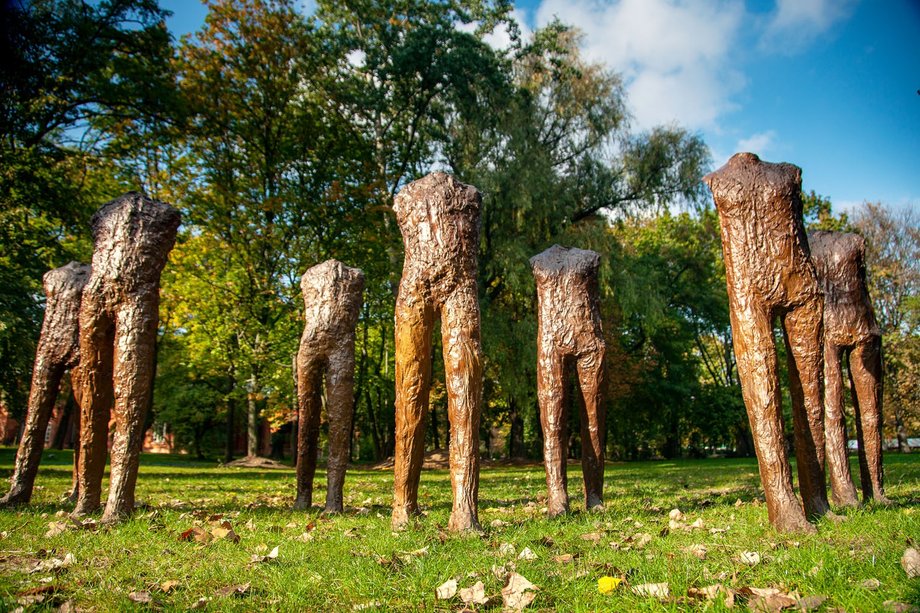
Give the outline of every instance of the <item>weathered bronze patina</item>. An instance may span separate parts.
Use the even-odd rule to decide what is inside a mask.
[[[81,398],[81,421],[79,477],[79,496],[74,514],[78,516],[94,511],[100,506],[101,485],[106,459],[110,408],[114,418],[115,430],[111,450],[110,489],[102,521],[114,522],[133,511],[139,456],[143,440],[143,424],[150,404],[158,317],[160,275],[175,241],[180,215],[174,208],[138,193],[131,192],[108,203],[95,213],[91,221],[95,247],[90,278],[84,290],[80,316],[80,364],[75,370],[74,385]]]
[[[312,504],[313,483],[317,461],[319,428],[322,405],[322,379],[325,371],[329,449],[325,513],[335,513],[343,511],[343,487],[349,452],[349,441],[354,405],[355,328],[361,308],[364,277],[359,269],[349,267],[334,259],[312,267],[302,276],[301,285],[305,306],[305,325],[296,359],[298,407],[297,492],[294,509],[308,509]]]
[[[30,394],[25,424],[11,480],[11,489],[0,501],[0,507],[18,504],[26,504],[30,501],[44,445],[46,429],[66,371],[74,368],[79,360],[79,316],[82,293],[90,274],[90,266],[74,262],[47,272],[42,279],[46,300],[45,313],[34,364]],[[76,481],[70,495],[75,498],[78,491]],[[75,450],[75,464],[78,457]]]
[[[824,295],[824,331],[825,420],[827,465],[834,503],[841,506],[857,506],[858,502],[847,459],[847,439],[844,412],[844,385],[842,375],[842,359],[847,359],[855,416],[863,498],[888,504],[883,487],[882,446],[882,382],[881,335],[868,293],[864,260],[865,240],[860,236],[852,233],[817,231],[808,235],[811,254]]]
[[[544,441],[544,459],[548,492],[547,510],[550,516],[565,514],[569,509],[567,487],[568,425],[565,376],[569,365],[574,362],[583,399],[581,421],[582,459],[586,509],[601,507],[603,503],[605,409],[602,400],[605,350],[600,314],[598,280],[599,255],[592,251],[554,246],[530,259],[536,282],[538,302],[537,387]]]
[[[723,167],[703,178],[712,192],[719,214],[735,356],[754,441],[770,521],[778,530],[814,532],[806,517],[824,515],[829,509],[824,479],[823,368],[822,296],[809,254],[802,215],[801,170],[794,165],[765,163],[749,152],[734,155]],[[790,465],[784,445],[780,389],[772,323],[779,316],[782,325],[788,358],[798,474],[804,512],[793,491]]]
[[[450,427],[450,465],[453,505],[448,528],[454,531],[478,530],[479,430],[482,388],[480,328],[477,282],[481,195],[474,187],[460,183],[445,173],[436,172],[405,186],[395,198],[394,209],[404,239],[405,261],[395,309],[396,440],[394,464],[394,497],[392,523],[396,528],[404,526],[412,515],[419,513],[418,490],[424,447],[424,424],[428,408],[432,361],[431,339],[436,319],[440,316]]]

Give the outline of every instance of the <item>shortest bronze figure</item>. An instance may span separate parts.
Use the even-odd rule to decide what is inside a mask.
[[[544,458],[548,491],[548,514],[553,517],[569,511],[567,487],[567,429],[565,372],[571,363],[576,367],[583,400],[581,420],[582,460],[586,509],[602,507],[603,501],[605,410],[602,401],[605,349],[600,316],[598,280],[599,255],[592,251],[554,246],[530,259],[537,286],[538,306],[537,376],[538,380],[538,396],[544,440]]]
[[[888,504],[883,487],[882,448],[882,385],[881,336],[868,293],[864,261],[865,239],[853,233],[816,231],[808,235],[811,255],[825,298],[824,322],[825,332],[824,355],[826,456],[834,503],[841,506],[858,506],[857,493],[851,478],[847,456],[847,440],[844,413],[844,385],[842,377],[842,359],[847,359],[855,415],[863,499]]]
[[[30,501],[44,445],[46,429],[66,371],[75,367],[79,361],[79,315],[83,289],[90,275],[90,266],[73,261],[66,265],[47,272],[43,278],[43,286],[47,298],[42,329],[37,348],[25,425],[16,459],[10,490],[0,501],[0,507],[18,504],[26,504]],[[70,497],[75,501],[77,494],[76,469]],[[78,460],[80,450],[75,448],[75,466]],[[74,388],[75,395],[79,392]]]
[[[365,283],[363,274],[358,268],[351,268],[334,259],[312,267],[302,276],[301,285],[305,306],[305,326],[296,360],[297,393],[299,406],[297,463],[296,470],[297,492],[294,509],[308,509],[312,504],[313,483],[317,461],[319,428],[322,405],[322,378],[325,371],[329,428],[329,453],[327,469],[327,492],[324,512],[335,513],[343,511],[343,487],[349,452],[349,439],[354,407],[353,399],[355,330],[362,303],[362,293]]]

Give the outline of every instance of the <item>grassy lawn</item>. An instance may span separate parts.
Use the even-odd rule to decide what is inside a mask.
[[[885,611],[885,602],[920,603],[920,579],[908,579],[898,560],[908,545],[920,545],[920,456],[886,455],[886,490],[897,506],[850,511],[842,523],[821,520],[817,536],[780,536],[768,526],[754,460],[717,460],[608,464],[605,477],[606,511],[584,513],[579,466],[569,466],[573,514],[561,520],[544,518],[545,485],[542,466],[486,466],[481,473],[480,516],[485,535],[460,537],[444,534],[450,508],[449,476],[445,470],[423,472],[420,500],[428,515],[406,532],[392,533],[389,523],[392,477],[389,471],[353,467],[346,478],[346,514],[331,518],[290,510],[294,493],[293,470],[226,469],[176,456],[143,456],[137,492],[144,505],[133,518],[114,528],[60,530],[72,505],[58,502],[70,484],[70,452],[46,451],[31,508],[0,511],[0,610],[13,609],[30,598],[42,602],[25,606],[48,610],[68,602],[77,607],[98,610],[166,609],[249,610],[459,610],[461,599],[436,600],[435,589],[453,577],[462,590],[482,580],[487,596],[498,596],[478,609],[500,609],[505,576],[512,569],[540,587],[528,610],[724,610],[724,597],[709,601],[689,597],[688,590],[720,583],[733,590],[774,587],[794,596],[827,598],[819,610]],[[227,520],[240,541],[224,538],[202,543],[181,535],[195,526],[208,535]],[[667,582],[669,598],[634,594],[635,585]],[[10,475],[15,449],[0,448],[0,477]],[[610,594],[598,592],[598,579],[608,576],[626,579]],[[679,508],[686,517],[669,530],[669,510]],[[324,500],[325,474],[320,471],[314,501]],[[743,591],[735,602],[745,608]],[[517,558],[526,547],[534,554]]]

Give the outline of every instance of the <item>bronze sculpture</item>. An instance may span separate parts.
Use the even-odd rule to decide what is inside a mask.
[[[858,502],[847,459],[847,441],[844,414],[844,390],[841,361],[847,359],[856,424],[862,491],[865,500],[889,503],[884,493],[882,459],[882,389],[881,335],[868,293],[864,261],[865,240],[854,233],[816,231],[808,235],[811,254],[824,295],[824,330],[825,420],[827,465],[834,504],[842,506],[857,506]]]
[[[395,310],[396,435],[392,524],[396,528],[406,525],[411,515],[419,514],[418,489],[424,449],[424,423],[428,408],[432,358],[431,337],[436,319],[440,316],[450,428],[450,464],[453,504],[448,527],[454,531],[478,530],[479,430],[482,388],[481,346],[477,280],[481,195],[474,187],[462,184],[448,174],[435,172],[404,187],[397,195],[393,207],[404,239],[405,259]]]
[[[360,269],[348,267],[336,260],[329,260],[307,270],[300,280],[305,307],[305,324],[296,361],[298,407],[297,492],[294,509],[308,509],[312,503],[312,494],[318,449],[317,445],[322,404],[322,377],[325,370],[329,429],[329,455],[327,467],[327,489],[325,512],[334,513],[343,511],[343,486],[349,451],[349,438],[354,409],[353,389],[355,358],[355,328],[361,308],[364,277]]]
[[[30,501],[44,445],[46,429],[66,371],[74,368],[79,361],[79,316],[82,292],[90,274],[90,266],[73,261],[66,265],[47,272],[43,277],[43,286],[46,297],[45,311],[42,328],[37,347],[28,406],[24,429],[17,454],[9,492],[0,499],[0,507],[18,504],[26,504]],[[79,488],[75,477],[70,496],[75,500]],[[74,465],[78,464],[79,450],[75,449]],[[78,390],[74,387],[74,393],[79,404]]]
[[[582,444],[582,465],[586,509],[602,507],[603,495],[605,408],[602,402],[605,344],[601,325],[598,282],[599,255],[595,252],[555,245],[530,259],[536,282],[538,302],[537,387],[544,441],[544,459],[548,492],[548,514],[553,517],[569,511],[566,473],[568,449],[565,383],[566,366],[574,361],[583,399],[581,422]]]
[[[749,418],[770,520],[778,530],[815,532],[807,517],[825,515],[829,509],[824,479],[823,368],[822,298],[805,235],[801,197],[801,170],[794,165],[765,163],[752,153],[737,153],[720,169],[703,178],[712,192],[719,215],[734,346],[742,392]],[[777,316],[781,319],[788,358],[798,474],[804,512],[793,492],[790,465],[784,445],[780,390],[772,323]]]
[[[132,512],[144,421],[150,403],[159,312],[159,288],[160,276],[175,241],[180,215],[173,207],[135,192],[130,192],[106,204],[91,219],[95,247],[90,278],[84,290],[80,316],[80,364],[75,370],[74,385],[81,397],[81,420],[79,477],[79,494],[74,516],[95,511],[100,505],[101,485],[106,458],[110,408],[116,424],[112,445],[109,494],[102,521],[113,522]]]

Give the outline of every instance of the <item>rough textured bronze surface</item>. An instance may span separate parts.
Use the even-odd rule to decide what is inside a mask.
[[[817,231],[809,234],[808,238],[812,257],[824,296],[824,330],[825,420],[827,465],[834,503],[843,506],[857,506],[858,502],[847,459],[847,439],[844,415],[844,384],[842,376],[842,359],[847,358],[856,424],[863,495],[865,499],[888,503],[883,487],[882,446],[882,380],[881,335],[868,293],[864,260],[865,240],[858,235],[850,233]]]
[[[548,512],[551,517],[566,513],[569,508],[567,488],[568,425],[565,376],[569,363],[574,363],[583,399],[581,421],[582,459],[586,510],[603,505],[605,409],[602,400],[605,350],[600,316],[598,278],[599,255],[592,251],[554,246],[529,259],[536,281],[538,302],[537,387],[544,441],[544,459],[548,492]]]
[[[806,517],[823,515],[829,510],[824,479],[823,369],[822,297],[809,252],[802,215],[801,170],[794,165],[765,163],[751,153],[738,153],[720,169],[703,178],[712,191],[719,214],[735,355],[759,465],[770,521],[778,530],[814,532]],[[792,401],[798,474],[804,512],[793,491],[790,465],[784,446],[780,385],[772,322],[780,317],[788,355],[790,394]]]
[[[341,512],[343,508],[343,487],[350,446],[349,442],[354,406],[355,329],[362,304],[364,277],[360,269],[348,267],[336,260],[329,260],[311,268],[302,276],[301,285],[305,306],[305,325],[296,359],[297,390],[299,411],[296,479],[297,483],[295,509],[308,509],[312,504],[312,493],[318,450],[317,446],[322,405],[322,378],[325,371],[329,431],[329,454],[327,468],[327,491],[325,509],[327,513]]]
[[[90,274],[90,266],[74,262],[50,271],[43,276],[43,285],[46,298],[45,313],[34,364],[30,394],[24,428],[11,479],[11,489],[0,501],[0,507],[16,504],[24,504],[30,501],[44,445],[46,429],[66,371],[75,367],[79,360],[79,315],[82,292]]]
[[[429,403],[432,353],[432,334],[436,319],[440,316],[450,428],[450,463],[453,503],[448,528],[455,531],[478,530],[479,433],[482,387],[480,328],[477,282],[481,195],[474,187],[462,184],[448,174],[436,172],[405,186],[395,198],[394,209],[404,239],[405,259],[395,310],[396,436],[394,467],[394,497],[392,523],[394,527],[405,526],[411,515],[418,514],[418,489],[424,449],[424,425]]]
[[[143,424],[150,404],[158,317],[160,275],[175,241],[180,214],[171,206],[132,192],[108,203],[95,213],[91,221],[95,247],[90,278],[84,290],[80,316],[80,364],[75,370],[74,385],[82,397],[79,476],[79,495],[74,513],[80,515],[96,510],[100,506],[101,485],[106,459],[110,408],[113,413],[115,428],[111,451],[110,489],[102,521],[115,521],[132,511],[140,450],[143,442]]]

